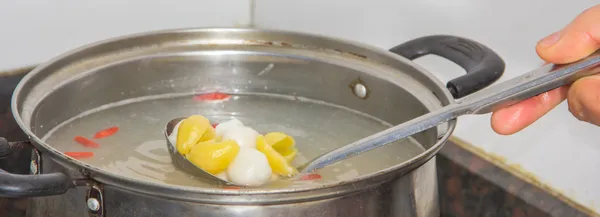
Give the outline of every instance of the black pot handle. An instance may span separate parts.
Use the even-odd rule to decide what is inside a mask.
[[[447,87],[455,99],[460,98],[482,89],[493,83],[501,77],[505,69],[505,64],[501,57],[489,48],[479,43],[469,39],[454,36],[444,35],[432,35],[411,40],[390,49],[390,51],[411,60],[430,54],[434,54],[445,58],[457,64],[466,70],[467,74],[454,79],[447,83]]]
[[[65,193],[70,188],[75,186],[69,177],[62,173],[55,173],[35,175],[30,175],[12,174],[4,170],[0,169],[0,197],[13,198],[33,197],[57,195]],[[11,146],[6,139],[0,137],[0,160],[10,160],[8,158],[10,154]]]

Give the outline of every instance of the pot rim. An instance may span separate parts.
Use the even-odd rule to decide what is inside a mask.
[[[332,194],[338,195],[342,192],[351,192],[360,190],[381,183],[373,180],[387,180],[409,172],[429,161],[441,148],[451,135],[455,128],[457,119],[449,121],[444,133],[439,133],[436,143],[418,155],[395,166],[348,181],[336,182],[315,187],[305,187],[285,189],[275,189],[246,191],[202,188],[174,185],[131,178],[113,173],[71,158],[51,146],[35,135],[21,117],[21,112],[18,108],[20,95],[25,84],[31,81],[34,76],[55,63],[77,54],[82,51],[94,48],[108,43],[160,34],[198,32],[237,32],[241,31],[258,32],[274,32],[328,40],[350,45],[376,53],[395,60],[414,68],[429,78],[434,83],[442,88],[443,96],[438,96],[442,104],[444,99],[451,103],[455,100],[450,93],[436,76],[412,61],[389,51],[359,42],[333,37],[295,31],[255,28],[182,28],[178,29],[171,29],[141,32],[112,38],[81,46],[58,56],[36,67],[19,82],[13,93],[11,104],[14,119],[18,125],[29,137],[35,147],[43,152],[50,154],[52,159],[71,168],[84,168],[78,171],[91,179],[147,194],[153,194],[158,196],[169,197],[162,192],[156,192],[156,190],[164,190],[175,193],[183,191],[203,195],[228,195],[247,196],[301,193],[310,191],[309,198],[322,197],[328,191]],[[184,195],[169,195],[179,199],[185,198],[190,199]],[[355,187],[347,188],[347,186],[356,186],[360,184],[360,188]],[[198,198],[191,199],[196,201]]]

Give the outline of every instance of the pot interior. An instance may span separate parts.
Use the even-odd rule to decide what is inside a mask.
[[[443,90],[430,81],[417,69],[392,57],[378,57],[395,64],[385,64],[365,57],[381,54],[364,48],[358,56],[338,51],[333,52],[299,46],[274,46],[270,44],[254,44],[225,42],[215,44],[207,42],[157,46],[139,38],[136,40],[124,40],[96,45],[70,53],[39,68],[21,84],[16,100],[20,116],[40,143],[51,152],[93,152],[95,156],[77,161],[115,176],[152,183],[204,188],[216,188],[174,167],[169,159],[163,134],[165,123],[172,118],[200,114],[218,123],[234,117],[262,133],[281,131],[294,137],[299,153],[293,163],[297,166],[327,151],[346,144],[423,114],[446,103],[434,95],[443,96]],[[318,172],[324,179],[300,182],[278,181],[255,189],[318,187],[374,175],[379,172],[393,170],[438,144],[439,129],[430,129],[414,136],[341,162]],[[114,126],[119,127],[119,131],[111,137],[93,140],[101,146],[97,148],[84,147],[73,139],[79,135],[91,139],[96,132]],[[234,96],[226,101],[209,101],[197,100],[196,95],[217,91]],[[367,87],[367,98],[358,97],[350,86],[358,82]],[[355,52],[356,47],[345,47]]]

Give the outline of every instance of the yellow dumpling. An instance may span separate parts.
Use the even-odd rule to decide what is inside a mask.
[[[222,172],[226,170],[230,164],[235,158],[239,152],[240,148],[238,144],[233,140],[228,140],[217,142],[214,140],[208,140],[210,141],[201,142],[193,146],[189,152],[186,157],[189,161],[198,167],[214,175]]]
[[[284,157],[288,162],[292,162],[298,151],[295,146],[295,140],[290,136],[286,134],[279,132],[273,132],[269,133],[264,136],[265,140],[270,146]]]
[[[256,148],[266,156],[270,166],[273,172],[279,175],[287,176],[291,176],[297,173],[297,169],[290,165],[287,159],[278,152],[270,145],[267,142],[264,136],[259,135],[256,142]]]
[[[200,142],[211,140],[215,137],[215,132],[211,125],[209,120],[202,116],[198,115],[192,115],[181,122],[178,129],[177,136],[176,146],[179,153],[183,155],[187,154],[193,146]]]
[[[203,142],[216,139],[216,132],[215,130],[212,126],[211,127],[209,122],[209,127],[206,128],[206,131],[204,135],[200,138],[199,142]]]

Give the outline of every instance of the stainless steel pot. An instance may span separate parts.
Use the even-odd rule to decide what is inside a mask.
[[[0,197],[32,197],[28,216],[303,216],[439,216],[434,156],[453,131],[456,120],[413,136],[425,148],[422,153],[405,162],[352,180],[315,187],[248,191],[235,191],[177,186],[144,181],[113,173],[69,157],[41,139],[52,128],[82,113],[101,106],[128,99],[166,94],[194,92],[217,88],[231,92],[255,92],[302,97],[327,102],[367,114],[391,124],[397,124],[436,109],[453,101],[490,85],[502,75],[504,64],[501,58],[487,47],[468,39],[444,35],[428,36],[410,41],[386,51],[365,45],[327,37],[291,32],[248,29],[186,29],[152,32],[117,38],[83,47],[58,57],[38,67],[23,78],[14,92],[12,103],[12,109],[17,123],[29,136],[34,148],[30,175],[23,176],[0,172]],[[466,70],[467,74],[442,85],[434,76],[411,61],[427,54],[439,55],[456,63]],[[164,84],[169,80],[175,80],[177,85]]]

